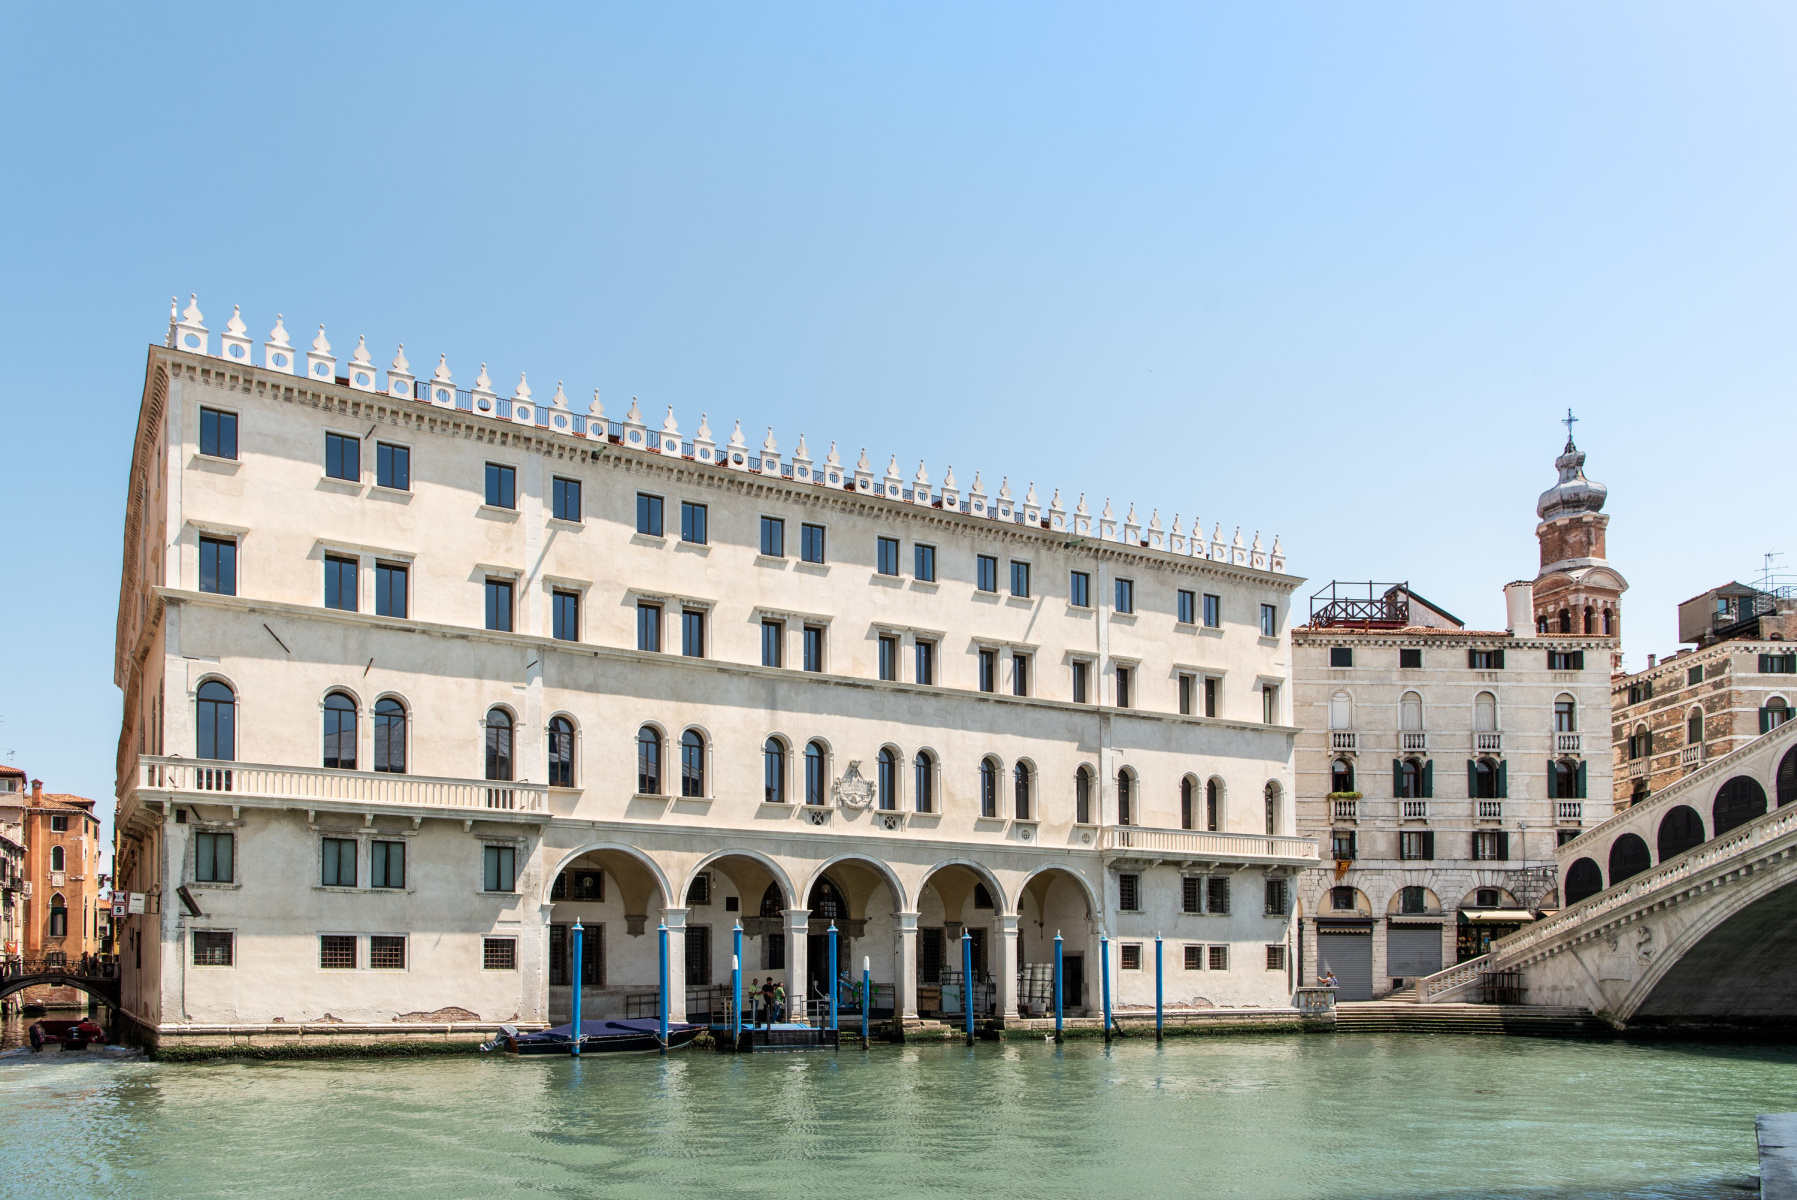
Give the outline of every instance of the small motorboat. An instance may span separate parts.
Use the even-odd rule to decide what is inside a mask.
[[[39,1049],[51,1042],[58,1042],[63,1050],[84,1050],[91,1044],[105,1045],[107,1041],[104,1031],[91,1020],[82,1019],[77,1021],[65,1020],[43,1020],[34,1024],[31,1031],[31,1040],[34,1049]]]
[[[656,1051],[662,1048],[659,1020],[654,1019],[590,1020],[581,1022],[580,1054]],[[508,1026],[501,1029],[500,1039],[507,1052],[520,1055],[570,1055],[574,1042],[572,1023],[530,1033],[521,1033]],[[666,1048],[670,1050],[681,1048],[693,1041],[704,1027],[698,1024],[670,1023]]]

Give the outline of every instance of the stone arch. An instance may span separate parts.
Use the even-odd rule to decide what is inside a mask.
[[[108,983],[88,980],[75,973],[63,974],[53,971],[48,971],[39,974],[14,976],[0,982],[0,1000],[34,986],[66,986],[75,988],[115,1012],[120,1011],[122,1007],[116,995],[108,990]]]
[[[1039,889],[1044,895],[1055,873],[1059,872],[1076,882],[1087,904],[1089,913],[1095,917],[1102,909],[1101,899],[1092,883],[1082,873],[1060,864],[1049,864],[1035,868],[1020,884],[1018,891],[1020,897],[1041,879],[1048,879]]]
[[[995,915],[1015,915],[1015,909],[1011,898],[988,867],[970,859],[960,858],[951,858],[936,863],[927,870],[918,887],[919,896],[930,885],[936,876],[947,868],[956,867],[964,868],[973,874],[977,880],[985,885],[994,902]]]
[[[902,882],[889,864],[870,855],[848,852],[833,857],[819,864],[805,880],[803,895],[808,897],[816,886],[832,869],[845,864],[868,868],[884,882],[893,896],[897,911],[909,911],[913,903]],[[851,905],[855,901],[851,895]]]
[[[1764,814],[1767,810],[1767,795],[1758,780],[1748,775],[1738,775],[1726,781],[1716,793],[1712,807],[1712,822],[1713,836],[1719,836]]]
[[[1659,861],[1664,862],[1702,843],[1706,838],[1702,817],[1695,809],[1687,805],[1678,805],[1669,809],[1660,820],[1657,836]]]
[[[672,906],[671,898],[677,895],[684,897],[684,892],[675,893],[663,867],[650,855],[638,847],[616,842],[591,842],[564,852],[551,870],[545,873],[539,903],[550,904],[550,893],[556,879],[576,860],[588,854],[616,855],[634,863],[647,876],[653,887],[659,894],[663,908]],[[614,871],[614,876],[628,901],[630,894],[626,880]],[[608,870],[612,864],[606,863]]]
[[[1635,833],[1625,832],[1612,841],[1609,852],[1609,877],[1612,887],[1652,867],[1652,855],[1645,840]]]
[[[694,879],[709,867],[721,870],[738,885],[738,891],[747,901],[751,896],[757,905],[766,888],[752,885],[762,882],[758,879],[751,881],[740,880],[724,866],[719,865],[721,860],[735,857],[751,860],[762,868],[786,899],[786,907],[793,907],[798,894],[793,887],[791,877],[774,859],[756,850],[739,847],[715,850],[706,855],[689,870],[683,879],[678,895],[684,898]]]
[[[1581,857],[1568,867],[1563,887],[1565,903],[1570,906],[1604,890],[1603,871],[1596,862],[1588,857]]]
[[[1370,897],[1361,889],[1349,884],[1335,884],[1326,888],[1323,901],[1319,909],[1319,915],[1351,914],[1370,917],[1375,913]],[[1351,906],[1345,905],[1338,907],[1338,903],[1348,899],[1352,900]]]

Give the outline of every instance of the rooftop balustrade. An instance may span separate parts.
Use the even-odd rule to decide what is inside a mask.
[[[504,781],[489,781],[232,762],[207,761],[155,756],[139,756],[133,792],[138,801],[162,799],[212,804],[277,803],[299,806],[362,808],[445,809],[486,818],[548,813],[549,809],[547,785]]]

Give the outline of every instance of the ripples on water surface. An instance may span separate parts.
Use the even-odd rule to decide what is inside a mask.
[[[724,1057],[705,1052],[566,1060],[475,1058],[188,1065],[97,1061],[55,1054],[0,1060],[0,1196],[475,1198],[481,1196],[850,1198],[952,1196],[1052,1198],[1226,1196],[1344,1200],[1361,1197],[1701,1198],[1753,1196],[1755,1113],[1797,1109],[1797,1051],[1786,1047],[1647,1046],[1486,1037],[1224,1037],[1109,1048],[1095,1043],[888,1047],[830,1055]]]

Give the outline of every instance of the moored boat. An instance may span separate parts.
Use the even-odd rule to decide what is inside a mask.
[[[654,1019],[594,1020],[580,1022],[580,1054],[654,1051],[662,1048],[659,1022]],[[508,1026],[501,1029],[501,1040],[507,1052],[520,1055],[571,1054],[574,1038],[574,1026],[570,1023],[530,1033],[520,1033]],[[669,1023],[666,1049],[683,1048],[695,1039],[704,1026],[684,1023]]]

